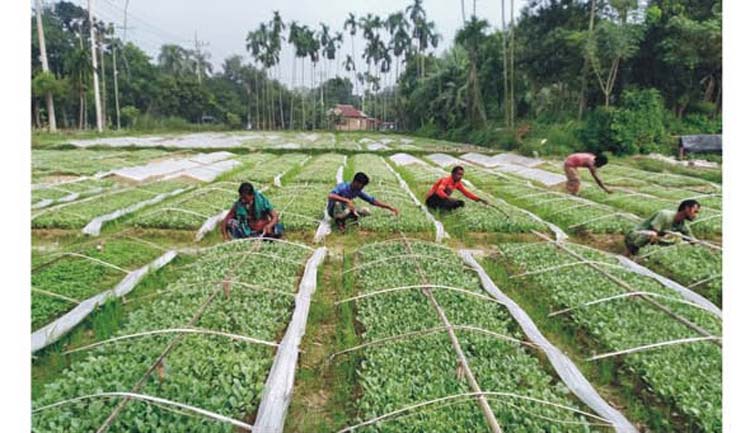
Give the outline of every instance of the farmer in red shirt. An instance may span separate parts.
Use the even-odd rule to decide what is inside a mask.
[[[465,206],[463,201],[450,198],[451,193],[457,188],[463,195],[472,200],[487,204],[487,201],[475,195],[466,189],[461,182],[464,172],[463,166],[456,166],[451,170],[451,175],[440,179],[432,186],[427,195],[426,203],[429,208],[435,209],[451,210]]]
[[[597,174],[596,169],[607,164],[608,160],[607,157],[601,154],[596,155],[591,153],[575,153],[568,156],[564,163],[564,169],[567,179],[566,188],[572,195],[577,195],[580,189],[580,177],[577,169],[583,167],[588,168],[598,185],[607,193],[613,193],[603,183]]]

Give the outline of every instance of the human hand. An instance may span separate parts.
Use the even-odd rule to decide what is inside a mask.
[[[399,214],[399,212],[397,208],[392,207],[390,208],[391,212],[395,215],[393,216],[398,216]]]

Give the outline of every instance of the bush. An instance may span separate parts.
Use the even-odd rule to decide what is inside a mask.
[[[123,123],[123,126],[128,127],[134,127],[136,124],[136,120],[139,115],[139,109],[133,106],[129,105],[122,108],[120,114],[121,112],[121,119]]]
[[[561,156],[571,154],[584,148],[576,134],[580,126],[574,120],[569,122],[558,124],[547,125],[536,123],[532,129],[532,136],[526,138],[518,149],[521,154],[528,156],[541,155],[556,155]]]
[[[596,152],[609,151],[617,155],[641,153],[650,153],[656,151],[664,151],[667,143],[663,103],[660,95],[656,89],[647,89],[643,90],[628,90],[623,93],[621,106],[616,108],[609,108],[599,107],[588,116],[585,127],[579,131],[579,137],[585,145],[587,150]]]
[[[242,129],[243,125],[242,118],[241,120],[240,116],[234,113],[228,112],[226,115],[226,122],[229,128],[232,129]]]
[[[662,98],[656,89],[625,91],[622,98],[623,102],[622,107],[615,110],[612,127],[614,141],[619,144],[619,148],[612,150],[617,154],[619,149],[624,154],[643,153],[650,153],[661,149],[666,142],[667,137],[664,122],[664,111]]]
[[[588,115],[584,127],[578,131],[578,137],[583,144],[586,150],[597,153],[606,150],[611,150],[616,147],[611,128],[614,115],[615,109],[611,107],[598,107]]]

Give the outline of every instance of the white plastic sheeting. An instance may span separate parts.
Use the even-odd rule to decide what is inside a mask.
[[[200,164],[212,164],[216,162],[226,160],[235,157],[236,155],[230,152],[220,151],[221,152],[202,153],[192,156],[188,158],[190,161],[199,163]]]
[[[619,254],[617,258],[622,266],[635,273],[654,279],[666,287],[675,291],[679,294],[686,300],[699,305],[716,316],[720,319],[722,318],[722,312],[720,308],[699,294],[680,284],[649,269]]]
[[[461,159],[465,160],[483,167],[490,168],[496,167],[499,163],[489,156],[472,152],[461,155]]]
[[[212,216],[207,219],[196,233],[195,237],[195,241],[197,242],[203,239],[207,233],[211,232],[220,222],[224,220],[229,212],[229,210],[223,210],[217,214]]]
[[[415,157],[409,154],[403,153],[396,153],[398,154],[391,155],[390,158],[395,164],[399,166],[403,166],[412,164],[425,165],[429,165],[422,160]]]
[[[535,167],[545,162],[541,159],[535,158],[531,158],[519,155],[508,153],[502,153],[496,155],[491,158],[499,163],[512,164],[519,165],[527,167]]]
[[[85,234],[94,236],[98,236],[104,223],[111,221],[150,205],[158,203],[170,197],[178,195],[192,188],[180,188],[170,192],[160,194],[150,199],[143,201],[137,203],[125,208],[117,210],[108,214],[98,216],[91,220],[81,231]]]
[[[120,137],[98,138],[83,140],[71,140],[69,143],[75,146],[80,147],[100,146],[119,147],[137,146],[142,147],[150,147],[159,146],[158,142],[165,138],[158,136],[154,136],[152,137]]]
[[[441,153],[431,154],[426,156],[426,158],[443,168],[450,166],[462,165],[463,161],[450,155]]]
[[[437,221],[424,204],[419,201],[410,189],[408,185],[392,167],[384,160],[382,161],[388,169],[396,176],[402,189],[410,196],[412,200],[423,212],[428,220],[432,222],[435,227],[436,233],[436,242],[441,242],[444,238],[449,237],[441,222]]]
[[[510,154],[501,154],[490,157],[486,155],[471,152],[460,155],[463,160],[476,164],[483,167],[492,169],[503,174],[513,174],[531,180],[537,181],[547,186],[551,186],[559,184],[566,181],[565,176],[536,168],[530,168],[544,161]]]
[[[291,401],[297,362],[299,355],[301,340],[305,333],[306,325],[312,297],[316,289],[318,268],[327,254],[326,247],[319,247],[313,254],[307,262],[295,301],[295,307],[291,321],[277,351],[272,368],[266,381],[254,426],[252,431],[264,433],[282,433],[288,407]]]
[[[180,177],[198,180],[206,183],[214,181],[218,176],[235,168],[237,166],[242,164],[235,160],[226,160],[187,169],[166,177],[165,179],[170,179]]]
[[[367,144],[367,149],[371,151],[386,150],[390,148],[386,145],[379,142],[377,142],[373,143]]]
[[[602,398],[577,367],[563,352],[549,342],[539,330],[533,321],[524,310],[498,288],[468,250],[460,250],[459,254],[467,265],[473,268],[480,278],[483,288],[492,296],[500,302],[504,304],[530,341],[538,345],[545,354],[555,370],[566,385],[580,400],[598,414],[612,423],[616,433],[638,433],[636,427],[625,418],[623,414],[614,408]]]
[[[128,273],[114,288],[98,294],[81,302],[75,308],[49,324],[32,333],[31,340],[31,347],[32,353],[41,349],[57,341],[85,319],[91,312],[111,298],[119,298],[131,292],[138,283],[150,272],[156,271],[173,260],[178,253],[171,249],[150,263],[138,269]]]
[[[331,233],[331,218],[328,214],[327,208],[327,204],[323,211],[323,218],[320,223],[316,231],[314,238],[314,242],[317,243],[321,242],[323,239]],[[336,175],[336,184],[343,182],[343,174],[347,159],[347,156],[344,157],[343,165],[338,168]]]
[[[133,181],[140,182],[147,180],[168,176],[173,177],[185,176],[199,179],[202,177],[209,178],[208,182],[217,176],[211,178],[207,175],[210,171],[221,170],[219,174],[224,171],[231,169],[234,165],[227,168],[226,162],[221,166],[220,161],[225,161],[235,156],[234,154],[227,152],[214,152],[212,153],[204,153],[181,159],[170,159],[162,161],[148,163],[148,164],[112,170],[109,174]],[[199,169],[209,167],[209,171]]]
[[[168,160],[153,162],[144,165],[122,168],[113,170],[109,173],[114,176],[120,177],[131,181],[140,182],[161,177],[188,169],[201,166],[199,163],[190,161],[187,159],[172,159]]]

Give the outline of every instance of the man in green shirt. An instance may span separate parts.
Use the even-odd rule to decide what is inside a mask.
[[[691,230],[686,221],[695,221],[700,210],[700,205],[697,200],[689,199],[681,202],[677,211],[669,210],[662,210],[655,213],[632,229],[625,237],[625,244],[628,250],[629,254],[633,255],[637,254],[639,249],[649,244],[660,242],[664,242],[663,237],[670,232],[677,232],[694,239],[694,237]]]

